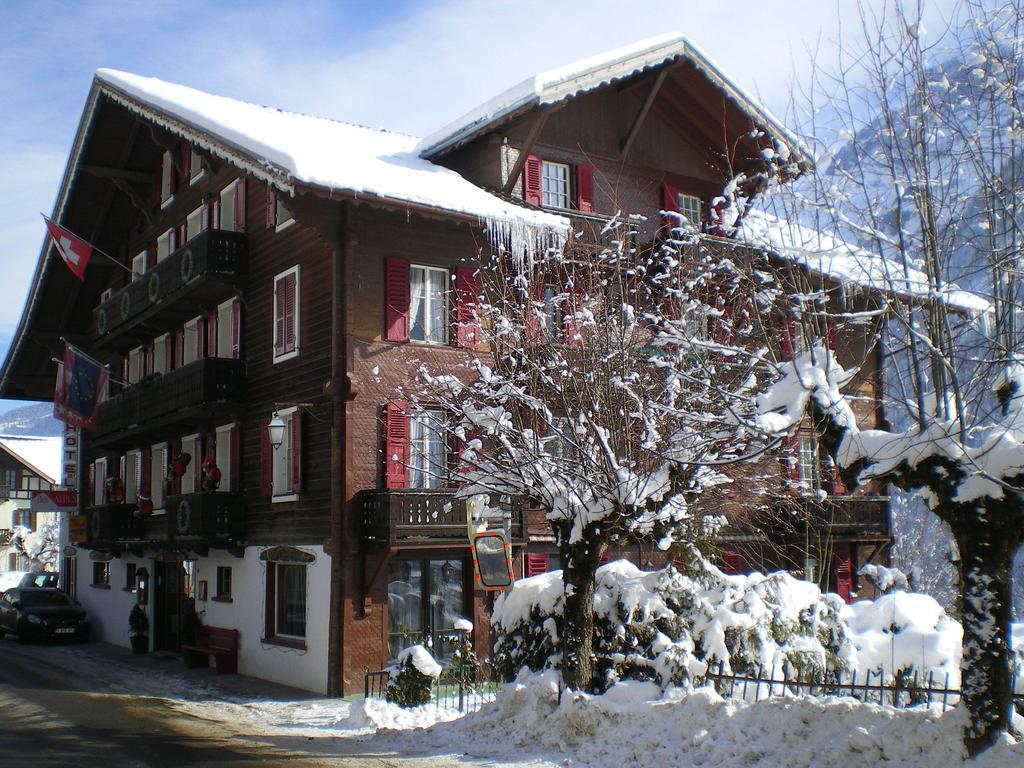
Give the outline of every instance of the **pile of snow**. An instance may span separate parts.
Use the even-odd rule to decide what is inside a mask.
[[[916,673],[924,680],[931,674],[936,681],[957,684],[962,630],[959,624],[948,617],[936,601],[926,595],[898,592],[848,606],[837,595],[821,592],[817,586],[782,572],[770,574],[726,575],[709,563],[692,577],[671,568],[646,573],[624,559],[598,568],[594,601],[598,666],[607,685],[625,679],[653,681],[661,686],[702,684],[710,672],[738,673],[760,671],[815,681],[847,679],[852,672],[882,674],[886,681]],[[559,668],[563,594],[562,573],[558,571],[520,580],[496,602],[492,622],[497,634],[495,665],[510,680],[525,666],[534,671]]]
[[[836,768],[857,768],[884,763],[909,768],[969,765],[975,768],[993,768],[1024,764],[1024,743],[1002,742],[974,761],[967,764],[960,741],[966,715],[960,708],[943,714],[935,709],[896,710],[842,698],[777,698],[754,704],[724,700],[708,688],[688,692],[673,687],[664,692],[651,683],[619,683],[602,696],[560,693],[557,673],[524,674],[501,693],[495,704],[452,724],[439,725],[427,732],[389,739],[396,746],[419,749],[469,744],[469,758],[533,760],[565,765],[569,754],[574,767],[675,768],[682,765],[811,768],[826,765]]]

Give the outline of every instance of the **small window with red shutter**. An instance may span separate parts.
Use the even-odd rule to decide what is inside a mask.
[[[273,360],[275,364],[295,357],[299,354],[299,323],[300,297],[299,292],[300,268],[296,266],[274,277],[274,337]]]
[[[550,560],[548,554],[543,554],[525,553],[524,572],[525,577],[530,577],[542,574],[548,572]]]

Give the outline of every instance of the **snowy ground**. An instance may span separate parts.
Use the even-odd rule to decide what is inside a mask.
[[[897,765],[909,768],[965,765],[980,768],[1024,768],[1024,743],[1001,744],[973,764],[962,759],[959,743],[962,715],[957,709],[941,716],[936,710],[893,710],[842,699],[778,699],[752,704],[724,701],[708,689],[687,693],[671,689],[664,694],[650,683],[622,683],[601,697],[563,695],[559,704],[557,686],[550,675],[533,675],[507,687],[496,703],[465,717],[432,706],[404,711],[380,701],[321,699],[282,695],[287,689],[264,687],[245,678],[218,678],[183,670],[179,662],[136,659],[99,645],[38,648],[46,660],[109,692],[160,697],[184,713],[224,723],[248,733],[322,740],[326,751],[451,756],[468,765],[555,766],[678,768],[685,766],[850,766]]]

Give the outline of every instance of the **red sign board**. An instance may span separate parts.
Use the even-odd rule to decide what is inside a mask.
[[[77,492],[73,490],[57,490],[45,491],[32,491],[31,504],[31,510],[35,512],[73,512],[77,510]]]

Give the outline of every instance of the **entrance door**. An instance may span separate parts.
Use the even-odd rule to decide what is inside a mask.
[[[154,650],[177,651],[180,645],[181,609],[183,594],[183,571],[182,564],[178,562],[158,562],[155,565],[153,637],[154,637]]]
[[[389,658],[393,660],[401,650],[414,644],[425,644],[440,661],[452,656],[456,646],[452,641],[452,633],[458,620],[466,616],[467,591],[465,587],[466,572],[461,557],[442,560],[415,559],[391,561],[389,569],[388,646]]]

